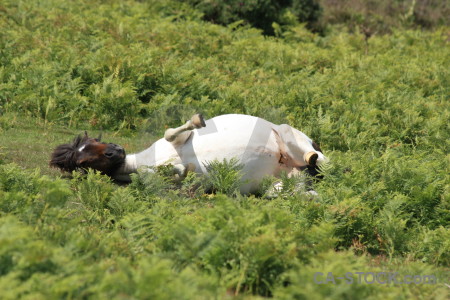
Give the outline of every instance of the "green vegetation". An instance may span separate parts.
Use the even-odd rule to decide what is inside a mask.
[[[217,24],[228,25],[235,22],[244,22],[258,28],[262,29],[264,33],[273,35],[279,25],[291,25],[297,22],[304,22],[310,24],[317,22],[321,13],[321,8],[317,0],[250,0],[246,1],[236,0],[177,0],[188,3],[198,10],[203,13],[203,19]],[[274,22],[278,25],[273,26]]]
[[[239,161],[235,158],[233,158],[229,161],[225,160],[222,162],[216,160],[210,162],[206,162],[206,168],[209,174],[206,185],[211,190],[216,193],[221,193],[226,194],[230,196],[238,192],[241,185],[246,184],[242,180],[242,175],[241,171],[243,166],[239,164]]]
[[[274,36],[263,36],[262,31],[238,22],[223,26],[204,21],[201,11],[178,1],[99,1],[22,1],[4,0],[0,5],[0,202],[0,290],[2,299],[81,299],[85,298],[154,299],[219,299],[236,296],[251,299],[268,296],[278,299],[369,298],[446,299],[449,295],[450,237],[450,56],[448,23],[434,24],[429,31],[401,28],[389,23],[391,33],[369,35],[329,25],[321,36],[294,22],[274,26]],[[128,153],[146,148],[169,126],[176,126],[198,111],[209,117],[226,113],[247,113],[278,123],[286,122],[318,141],[332,163],[322,170],[325,179],[315,185],[317,199],[296,192],[286,177],[287,190],[274,199],[236,195],[241,175],[235,162],[211,162],[213,177],[201,178],[191,174],[180,184],[169,180],[163,167],[155,173],[134,175],[131,185],[119,186],[97,172],[61,178],[46,165],[55,145],[68,142],[82,130],[105,131],[104,140],[124,145]],[[346,284],[344,280],[320,285],[314,282],[315,272],[343,277],[346,272],[383,272],[411,275],[436,275],[438,284]],[[333,10],[324,5],[324,18]],[[212,188],[217,194],[202,193]]]

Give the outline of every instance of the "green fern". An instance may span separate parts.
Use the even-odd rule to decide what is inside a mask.
[[[238,158],[233,158],[229,160],[224,159],[222,162],[216,160],[204,163],[207,171],[207,175],[205,187],[215,192],[222,193],[230,196],[234,194],[239,192],[239,187],[243,184],[242,179],[243,175],[241,171],[244,165],[240,164]]]

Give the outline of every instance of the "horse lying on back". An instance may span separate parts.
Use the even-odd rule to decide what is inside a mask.
[[[257,191],[263,178],[267,176],[279,177],[282,172],[286,172],[290,176],[304,170],[313,176],[318,174],[318,166],[327,160],[320,149],[308,136],[298,130],[286,124],[276,125],[261,118],[245,115],[232,114],[219,116],[205,121],[201,115],[197,114],[180,127],[166,130],[164,138],[158,140],[147,149],[139,153],[127,155],[121,146],[114,144],[101,142],[99,138],[89,138],[86,132],[84,137],[79,136],[70,144],[64,144],[57,147],[52,154],[50,166],[69,172],[78,169],[92,168],[120,181],[130,181],[129,174],[137,172],[138,169],[170,164],[174,165],[174,171],[181,177],[185,176],[189,170],[201,174],[207,174],[206,163],[216,160],[220,161],[237,158],[242,167],[244,185],[241,188],[241,193],[253,193]]]

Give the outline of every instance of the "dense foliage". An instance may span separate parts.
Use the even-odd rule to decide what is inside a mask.
[[[276,28],[273,24],[284,25],[291,24],[297,22],[304,22],[310,24],[318,21],[322,11],[318,1],[314,0],[250,0],[246,1],[238,0],[179,0],[179,1],[188,3],[203,13],[203,19],[218,24],[227,25],[241,20],[255,27],[262,29],[264,33],[273,35]]]
[[[200,111],[209,117],[225,113],[244,113],[260,116],[276,123],[287,122],[317,140],[332,162],[323,169],[324,179],[315,185],[317,199],[288,189],[273,199],[237,195],[234,191],[240,183],[239,167],[233,162],[213,162],[211,178],[198,178],[193,174],[177,185],[167,178],[163,169],[153,174],[136,174],[129,186],[117,186],[104,176],[91,172],[85,176],[75,174],[69,179],[49,177],[36,170],[25,170],[12,162],[14,158],[0,142],[0,287],[2,299],[114,298],[181,299],[272,296],[283,299],[362,298],[445,299],[449,294],[448,267],[450,263],[450,127],[450,57],[448,26],[429,31],[395,30],[389,35],[369,37],[331,27],[325,36],[314,35],[299,24],[280,28],[276,37],[265,37],[260,30],[234,23],[226,27],[203,21],[201,12],[177,1],[62,1],[52,0],[28,1],[4,0],[0,6],[0,137],[7,136],[16,116],[40,119],[50,131],[61,126],[112,130],[124,135],[144,130],[159,133]],[[347,272],[395,271],[403,275],[437,275],[437,285],[317,284],[313,281],[314,272],[331,272],[339,276]],[[208,188],[218,194],[203,194]]]
[[[450,263],[449,231],[441,226],[424,226],[417,223],[407,207],[409,203],[406,196],[396,195],[378,213],[363,200],[355,196],[342,200],[333,200],[324,188],[322,197],[315,202],[299,194],[270,200],[239,196],[232,198],[220,195],[197,195],[190,193],[189,184],[185,184],[181,189],[172,189],[170,181],[158,174],[137,174],[129,187],[117,187],[101,174],[89,173],[84,179],[75,173],[73,180],[52,179],[35,172],[25,172],[15,165],[1,165],[0,170],[0,285],[4,291],[2,299],[29,297],[34,299],[133,296],[138,298],[185,299],[221,297],[234,294],[251,293],[290,299],[294,296],[310,299],[311,294],[318,299],[325,296],[360,297],[375,295],[382,297],[393,295],[409,298],[413,296],[446,295],[445,272],[431,266]],[[439,285],[357,285],[323,286],[313,283],[314,272],[341,274],[362,271],[373,272],[390,270],[405,274],[436,275],[439,279]],[[375,264],[364,256],[358,257],[338,245],[352,242],[355,251],[367,252],[366,247],[374,248],[393,256],[407,253],[412,261],[405,265],[388,264],[383,258]],[[406,222],[410,222],[414,229],[406,230]],[[345,193],[343,187],[337,192]]]

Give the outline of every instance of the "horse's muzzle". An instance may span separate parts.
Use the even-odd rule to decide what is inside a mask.
[[[124,160],[126,155],[125,152],[124,148],[116,144],[109,143],[107,147],[104,153],[104,154],[107,158],[111,160],[116,161]]]

